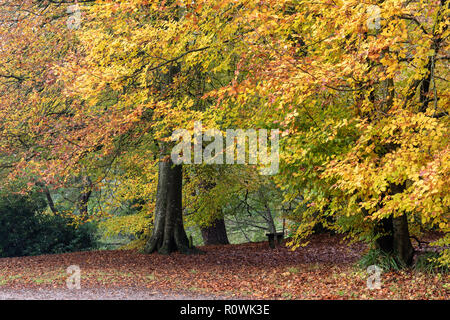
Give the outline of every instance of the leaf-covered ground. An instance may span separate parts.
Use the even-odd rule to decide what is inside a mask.
[[[412,270],[383,273],[381,277],[382,285],[380,290],[369,290],[366,285],[367,275],[365,271],[355,267],[355,263],[366,249],[365,245],[359,243],[348,245],[338,236],[318,235],[312,237],[309,245],[293,252],[286,248],[269,249],[267,242],[233,245],[200,247],[206,254],[189,256],[178,254],[163,256],[155,254],[147,255],[131,250],[81,252],[57,255],[0,259],[0,290],[30,290],[41,289],[57,291],[66,287],[67,267],[71,265],[78,265],[81,269],[81,285],[83,289],[140,290],[152,290],[156,292],[187,293],[193,295],[215,296],[225,298],[280,299],[450,299],[450,278],[448,274],[426,274]]]

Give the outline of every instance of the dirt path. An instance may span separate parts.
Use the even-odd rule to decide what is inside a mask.
[[[147,289],[137,288],[104,288],[72,290],[66,289],[49,289],[0,289],[0,300],[213,300],[224,299],[216,296],[197,295],[177,293],[165,293]]]

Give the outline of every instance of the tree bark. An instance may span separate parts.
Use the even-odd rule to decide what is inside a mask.
[[[224,218],[219,218],[213,222],[210,226],[204,227],[201,228],[201,232],[203,239],[205,245],[224,245],[229,244]]]
[[[49,189],[44,183],[40,182],[36,182],[36,186],[40,187],[45,195],[47,200],[48,205],[53,214],[58,214],[58,210],[57,210],[52,197]]]
[[[152,253],[156,251],[161,254],[169,254],[176,251],[183,253],[192,253],[195,249],[190,247],[188,238],[184,230],[182,212],[182,166],[173,164],[171,160],[161,160],[159,163],[158,181],[153,233],[146,245],[144,251],[147,253]]]
[[[409,234],[407,217],[405,212],[403,215],[395,218],[393,218],[393,228],[394,232],[393,243],[393,248],[397,258],[404,264],[408,266],[412,264],[413,258],[414,250],[412,246]]]
[[[374,230],[374,235],[380,235],[376,240],[375,244],[377,248],[384,252],[389,253],[393,253],[394,249],[394,241],[393,234],[394,234],[392,217],[388,217],[381,220],[376,223]]]
[[[78,201],[78,208],[80,217],[84,220],[88,219],[88,205],[90,197],[92,193],[93,186],[92,182],[90,178],[86,176],[87,177],[83,177],[83,184]]]
[[[392,216],[379,221],[375,228],[375,233],[383,235],[377,239],[376,244],[379,249],[385,252],[394,254],[398,261],[408,266],[412,263],[413,259],[414,249],[411,243],[408,226],[407,214],[403,213],[402,215],[394,218]],[[394,184],[390,186],[391,194],[393,195],[404,191],[406,184],[396,185]]]
[[[376,240],[376,247],[382,251],[390,254],[394,254],[398,261],[408,266],[411,265],[413,259],[414,249],[411,244],[406,213],[402,214],[404,215],[394,218],[391,217],[384,219],[377,223],[375,230],[375,234],[381,234],[383,235]]]
[[[276,226],[267,200],[262,190],[260,188],[259,192],[259,196],[264,205],[265,211],[263,215],[263,217],[267,223],[268,229],[268,233],[276,234]]]

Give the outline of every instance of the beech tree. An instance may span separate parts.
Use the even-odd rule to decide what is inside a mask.
[[[209,89],[217,82],[213,77],[233,65],[236,51],[226,52],[242,32],[232,24],[225,32],[217,22],[207,18],[208,14],[217,8],[213,2],[202,8],[200,4],[185,5],[175,2],[162,2],[133,1],[127,2],[99,1],[85,7],[86,20],[78,34],[80,45],[66,65],[57,69],[65,82],[70,96],[78,101],[77,111],[83,124],[83,143],[78,145],[102,157],[118,152],[125,154],[133,151],[124,147],[117,152],[117,138],[127,135],[126,140],[137,138],[152,151],[152,157],[158,161],[158,178],[153,228],[145,249],[149,253],[156,251],[167,254],[173,251],[191,252],[184,229],[182,213],[182,166],[173,164],[169,156],[173,144],[170,140],[171,133],[178,128],[193,128],[194,121],[204,118],[211,123],[204,115],[212,99],[201,99],[205,91],[191,84],[200,78]],[[220,18],[220,23],[225,24],[234,13],[224,9],[225,3]],[[144,161],[146,155],[135,155],[135,162]]]
[[[286,196],[289,200],[302,194],[307,209],[298,208],[298,219],[301,223],[292,244],[298,246],[303,238],[310,234],[318,220],[326,223],[327,217],[334,217],[334,228],[359,238],[372,241],[385,236],[382,249],[394,253],[400,262],[411,264],[413,251],[409,237],[411,232],[436,228],[444,233],[436,245],[448,244],[449,173],[448,160],[448,86],[445,71],[448,67],[448,1],[397,1],[393,0],[368,4],[357,1],[281,1],[265,3],[266,11],[257,16],[265,22],[258,31],[259,39],[242,58],[247,76],[233,86],[219,90],[218,94],[228,97],[229,105],[241,109],[243,104],[252,105],[256,96],[265,108],[254,115],[253,122],[275,123],[281,127],[284,137],[281,142],[285,147],[281,155],[281,174],[274,178],[287,192]],[[441,263],[448,263],[448,249],[441,256]],[[387,228],[380,230],[380,222]]]
[[[141,217],[147,217],[150,223],[138,222],[147,234],[146,252],[170,253],[174,251],[192,252],[184,227],[183,211],[192,210],[195,223],[206,226],[220,218],[220,209],[232,195],[249,189],[258,190],[258,166],[222,168],[221,174],[206,173],[214,185],[205,197],[195,194],[203,177],[190,174],[191,167],[172,163],[170,152],[174,144],[170,136],[178,128],[193,130],[195,121],[202,121],[205,128],[252,128],[281,129],[280,173],[269,178],[283,194],[283,203],[297,203],[289,218],[295,221],[291,246],[298,248],[319,223],[333,230],[374,244],[407,265],[412,262],[413,248],[409,237],[431,229],[440,231],[442,235],[435,245],[449,245],[449,96],[446,71],[448,67],[448,2],[443,0],[409,1],[391,0],[362,2],[354,0],[296,1],[292,0],[244,1],[154,1],[136,0],[124,1],[102,0],[81,2],[82,22],[78,30],[62,28],[65,4],[38,3],[46,13],[30,19],[21,19],[28,14],[7,13],[2,16],[0,67],[2,153],[16,172],[30,172],[49,185],[89,176],[94,187],[106,188],[118,181],[123,182],[116,189],[123,199],[148,198],[148,204],[142,207]],[[444,250],[439,262],[449,264],[449,250]]]

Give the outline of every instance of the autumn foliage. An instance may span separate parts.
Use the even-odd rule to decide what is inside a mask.
[[[76,184],[88,191],[103,191],[98,202],[85,209],[86,219],[112,217],[114,209],[125,201],[138,201],[142,204],[134,215],[108,220],[110,232],[133,229],[150,236],[153,226],[158,180],[158,164],[171,152],[170,134],[179,127],[193,131],[195,121],[201,120],[206,128],[258,128],[281,129],[280,173],[269,178],[259,176],[256,166],[184,166],[183,209],[194,212],[184,218],[188,223],[207,224],[235,193],[257,188],[267,178],[281,191],[283,202],[295,204],[288,216],[294,236],[290,245],[296,249],[320,222],[335,231],[356,239],[373,243],[385,235],[377,231],[380,224],[389,221],[394,250],[405,263],[411,263],[410,238],[434,229],[442,235],[434,244],[444,248],[439,259],[442,264],[450,263],[449,238],[450,177],[448,57],[449,53],[449,6],[446,0],[406,1],[392,0],[360,2],[355,0],[181,1],[86,1],[79,5],[82,15],[79,29],[67,28],[66,4],[24,0],[21,7],[2,0],[0,32],[0,157],[5,179],[27,178],[31,187],[37,183],[54,190]],[[198,186],[206,180],[213,181],[213,188],[198,193]]]

